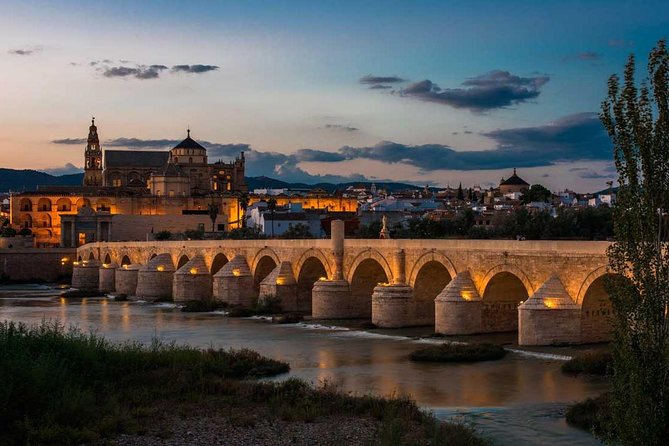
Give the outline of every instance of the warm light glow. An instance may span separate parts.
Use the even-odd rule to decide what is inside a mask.
[[[69,261],[69,258],[67,257],[63,257],[61,260],[62,263],[65,263]]]
[[[473,296],[471,292],[469,291],[461,291],[461,296],[464,300],[468,301],[472,300]]]
[[[241,273],[240,269],[236,268],[232,270],[232,272],[233,276],[237,277],[241,275]]]
[[[127,270],[129,265],[125,264],[124,266],[123,264],[123,268],[126,270]]]
[[[110,266],[110,264],[105,263],[101,266],[103,266],[103,268],[109,268]]]
[[[328,280],[327,277],[321,277],[317,280],[322,281],[326,281]]]
[[[77,266],[81,263],[80,262],[76,261],[72,263],[74,264],[73,265]]]
[[[285,283],[285,278],[281,277],[278,277],[276,281],[276,285],[284,285]]]
[[[544,304],[547,307],[552,309],[553,308],[557,308],[558,306],[558,302],[554,299],[545,299]]]
[[[158,265],[160,266],[157,266],[156,270],[160,272],[163,272],[165,269],[166,268],[162,265]]]
[[[190,273],[193,274],[193,275],[198,273],[198,272],[197,268],[194,267],[190,269]]]

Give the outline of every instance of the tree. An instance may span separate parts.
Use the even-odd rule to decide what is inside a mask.
[[[219,213],[219,209],[217,205],[212,203],[213,204],[209,204],[208,209],[208,213],[212,223],[212,232],[215,232],[215,223]]]
[[[246,226],[246,211],[248,207],[250,200],[248,194],[242,194],[238,199],[239,206],[240,206],[243,213],[241,219],[241,228],[245,228]]]
[[[522,202],[526,204],[533,202],[548,202],[552,195],[552,193],[550,190],[539,184],[533,184],[530,188],[525,191],[522,196]]]
[[[615,74],[608,81],[608,96],[602,104],[601,119],[613,143],[619,186],[614,214],[614,243],[608,251],[610,270],[615,274],[609,282],[609,291],[614,309],[613,377],[611,401],[611,420],[604,434],[610,442],[616,437],[622,445],[641,445],[664,444],[669,433],[669,231],[667,214],[669,210],[669,60],[665,41],[661,40],[649,55],[648,78],[638,88],[635,79],[635,58],[631,55],[626,65],[623,83]]]
[[[315,238],[310,231],[308,226],[305,224],[299,223],[295,225],[290,224],[288,228],[281,236],[281,238],[288,239],[304,239]]]
[[[457,197],[455,197],[459,200],[464,200],[464,193],[462,188],[462,184],[460,182],[457,192]]]
[[[277,203],[276,199],[274,197],[270,197],[268,201],[268,209],[270,210],[271,218],[271,236],[274,237],[274,214],[276,209]]]

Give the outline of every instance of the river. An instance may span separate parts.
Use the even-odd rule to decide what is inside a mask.
[[[170,304],[153,304],[141,302],[117,302],[107,299],[61,299],[57,291],[47,286],[0,286],[0,319],[36,323],[46,320],[58,320],[67,325],[75,325],[84,330],[94,330],[114,341],[130,340],[148,342],[155,338],[200,347],[249,348],[269,357],[288,362],[291,366],[291,373],[278,379],[294,376],[316,383],[323,380],[338,384],[345,391],[383,395],[396,394],[408,395],[443,419],[455,418],[472,424],[497,445],[600,445],[590,434],[567,426],[563,416],[567,405],[575,401],[601,394],[608,387],[601,379],[566,376],[559,371],[562,361],[548,354],[533,355],[513,352],[500,361],[456,365],[413,363],[407,359],[411,351],[434,340],[415,339],[416,330],[377,330],[373,332],[339,326],[327,326],[306,323],[279,325],[262,320],[229,318],[221,313],[183,313]]]

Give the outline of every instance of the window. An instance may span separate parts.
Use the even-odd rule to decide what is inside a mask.
[[[119,178],[115,178],[114,180],[113,178],[112,185],[115,187],[121,187],[121,179]]]
[[[189,164],[192,164],[193,162],[193,158],[191,157],[189,157]]]
[[[217,226],[217,230],[220,231],[225,231],[225,224],[218,224]]]
[[[205,227],[204,223],[199,223],[198,226],[198,230],[199,232],[203,232],[205,231]]]
[[[168,196],[170,197],[174,197],[175,195],[175,191],[173,190],[169,190]]]

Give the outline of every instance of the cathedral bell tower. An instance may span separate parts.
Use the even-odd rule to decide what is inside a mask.
[[[102,152],[100,145],[96,127],[94,121],[95,118],[93,116],[89,131],[85,153],[85,162],[84,166],[85,170],[83,184],[85,186],[103,186],[102,163]]]

